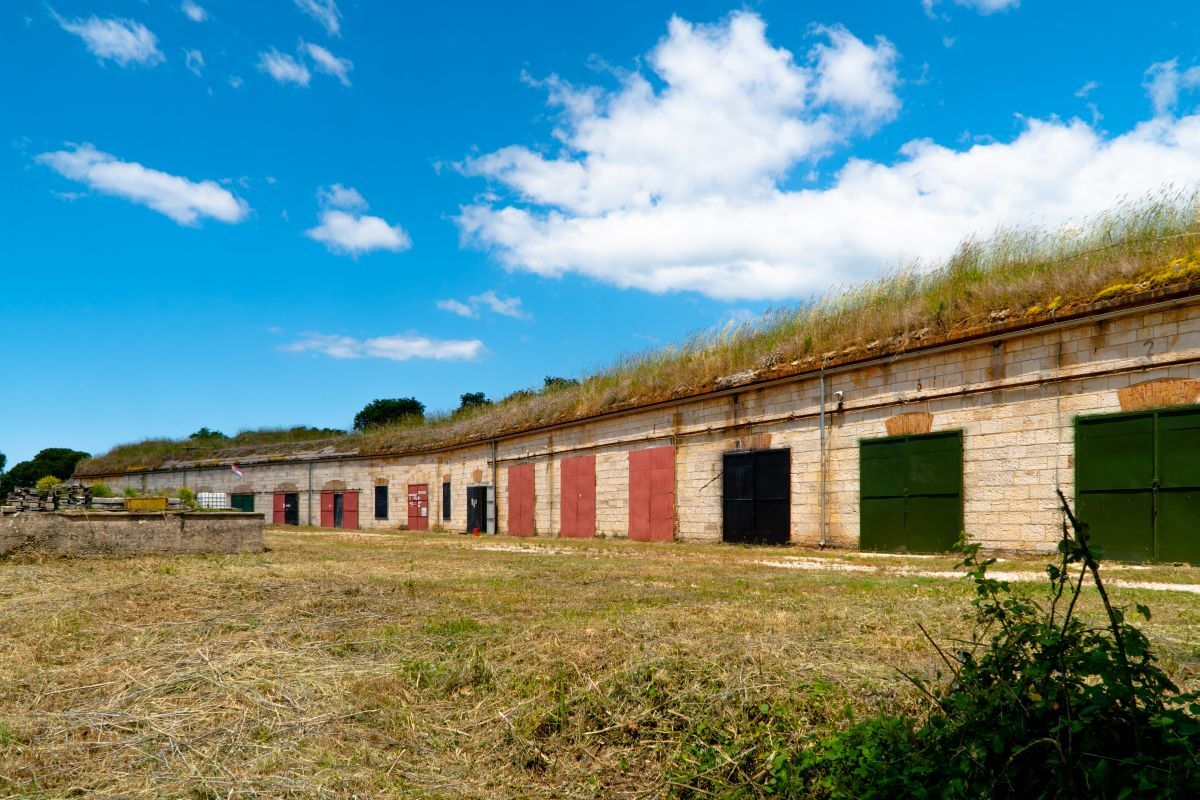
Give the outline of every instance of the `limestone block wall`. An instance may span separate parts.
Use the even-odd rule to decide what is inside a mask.
[[[441,481],[452,483],[450,530],[466,530],[466,485],[496,482],[498,531],[508,531],[508,466],[534,464],[536,535],[557,536],[560,528],[561,460],[586,453],[596,457],[597,535],[627,536],[629,506],[628,461],[630,451],[667,445],[675,446],[676,538],[719,542],[722,524],[722,454],[735,449],[788,448],[791,456],[791,541],[853,548],[858,544],[859,442],[895,432],[963,431],[964,527],[970,535],[995,549],[1049,550],[1055,546],[1060,517],[1054,489],[1073,495],[1074,420],[1078,415],[1120,411],[1131,403],[1174,404],[1200,401],[1200,299],[1185,303],[1012,333],[988,340],[831,369],[824,375],[827,412],[823,452],[820,419],[821,378],[816,373],[755,388],[729,391],[464,447],[408,456],[242,464],[244,479],[227,468],[163,471],[102,479],[118,488],[126,483],[142,488],[204,486],[219,491],[254,489],[257,509],[270,514],[271,493],[289,485],[301,494],[301,521],[318,523],[317,494],[326,485],[361,490],[360,526],[394,528],[405,524],[407,484],[429,484],[430,528],[441,525]],[[373,487],[383,481],[389,486],[389,519],[373,519]],[[825,477],[823,526],[821,474]]]
[[[23,552],[35,552],[69,556],[198,553],[239,553],[262,552],[264,517],[257,513],[218,513],[24,512],[0,515],[0,558]]]

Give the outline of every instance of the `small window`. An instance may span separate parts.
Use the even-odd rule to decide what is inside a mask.
[[[254,502],[255,496],[251,493],[243,493],[241,494],[233,494],[230,496],[231,506],[236,510],[244,512],[253,512],[255,507]]]
[[[388,486],[374,486],[374,518],[378,520],[383,520],[388,518]]]
[[[444,520],[451,520],[451,482],[442,482],[442,516]]]

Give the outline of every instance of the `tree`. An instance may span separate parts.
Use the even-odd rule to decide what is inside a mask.
[[[404,419],[419,420],[423,418],[425,409],[424,404],[414,398],[377,399],[368,404],[354,417],[353,428],[359,431],[365,430],[370,427],[381,425]]]
[[[63,481],[54,475],[46,475],[36,481],[35,488],[39,494],[44,494],[49,493],[54,487],[63,483]]]
[[[480,408],[492,405],[492,401],[487,399],[484,392],[471,392],[460,395],[460,406],[458,411],[465,411],[471,409]]]
[[[551,392],[573,387],[579,385],[579,380],[572,378],[566,378],[551,376],[546,376],[544,380],[544,391]]]
[[[4,453],[0,453],[0,473],[3,473],[6,462],[6,456]]]
[[[90,457],[88,453],[67,448],[46,448],[39,452],[33,459],[16,464],[12,469],[0,476],[0,498],[18,487],[32,487],[41,478],[48,475],[72,476],[78,463]]]
[[[202,441],[224,439],[228,438],[225,434],[217,430],[211,430],[205,426],[190,435],[188,439]]]

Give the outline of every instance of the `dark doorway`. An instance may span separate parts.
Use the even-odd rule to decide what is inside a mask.
[[[778,449],[729,453],[724,455],[723,472],[723,540],[730,543],[785,544],[790,540],[790,449]]]
[[[296,526],[300,525],[299,518],[299,493],[284,493],[284,524]]]
[[[467,491],[467,532],[472,533],[476,532],[483,533],[487,532],[487,486],[468,486]]]
[[[442,519],[447,521],[451,519],[451,484],[448,480],[442,483]]]
[[[378,520],[384,520],[388,519],[388,486],[384,485],[378,485],[374,487],[374,518]]]
[[[333,497],[333,528],[344,528],[344,495],[341,493],[335,493]]]

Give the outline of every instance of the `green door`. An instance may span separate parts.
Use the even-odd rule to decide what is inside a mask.
[[[962,533],[962,431],[891,437],[860,441],[860,549],[893,552],[941,552],[951,549]]]
[[[244,512],[254,512],[254,494],[231,494],[231,505],[233,509]]]
[[[1076,501],[1078,517],[1089,526],[1090,541],[1098,557],[1139,562],[1160,561],[1200,563],[1200,408],[1188,408],[1079,418],[1076,424]]]

